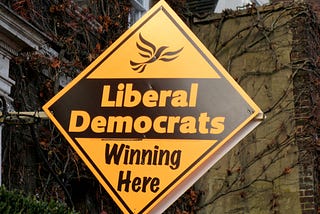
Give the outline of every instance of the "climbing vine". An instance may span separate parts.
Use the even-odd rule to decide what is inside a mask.
[[[219,16],[215,15],[204,17],[194,17],[193,30],[236,80],[262,108],[266,119],[256,132],[252,133],[237,146],[220,162],[212,168],[208,174],[197,184],[197,188],[203,191],[210,189],[210,194],[198,204],[198,210],[214,213],[233,212],[239,209],[249,213],[251,207],[239,208],[243,204],[249,201],[262,209],[269,210],[273,213],[285,212],[286,206],[281,197],[289,198],[289,194],[285,195],[282,188],[289,179],[302,191],[309,191],[310,194],[302,197],[299,191],[294,192],[296,198],[301,200],[301,211],[307,206],[317,206],[312,202],[305,205],[305,197],[318,198],[317,179],[309,179],[308,175],[312,174],[317,175],[318,165],[313,160],[319,156],[314,152],[317,145],[318,130],[312,128],[317,121],[318,105],[316,101],[319,93],[318,87],[319,71],[318,63],[319,49],[319,31],[317,18],[307,4],[284,3],[272,5],[261,8],[257,8],[253,5],[242,11],[225,11]],[[228,207],[219,207],[219,203],[230,199],[238,202],[238,206],[232,204]],[[258,198],[267,196],[271,197],[266,200],[258,200]],[[206,36],[211,32],[211,37]],[[309,84],[312,79],[313,84]]]
[[[310,159],[318,160],[319,97],[319,38],[318,22],[308,6],[304,4],[288,4],[280,6],[271,6],[260,11],[253,5],[242,11],[225,11],[214,18],[193,15],[186,9],[184,0],[174,1],[167,1],[208,47],[215,56],[245,90],[250,91],[250,96],[258,102],[267,118],[259,130],[250,135],[209,171],[202,179],[175,202],[165,213],[190,214],[205,210],[221,213],[219,203],[223,199],[231,199],[241,203],[256,197],[261,197],[267,191],[268,199],[260,202],[273,213],[279,213],[282,194],[280,186],[298,174],[302,176],[310,171]],[[128,0],[94,0],[89,3],[85,1],[33,0],[6,0],[5,3],[13,10],[48,36],[50,42],[46,44],[56,50],[57,54],[53,57],[44,52],[23,52],[11,62],[11,77],[16,82],[11,96],[14,98],[13,107],[18,111],[36,111],[55,94],[60,90],[60,77],[72,79],[98,56],[128,28],[128,17],[131,6]],[[3,164],[4,182],[8,189],[21,189],[34,195],[39,199],[48,201],[52,199],[65,203],[84,213],[122,213],[77,155],[60,134],[51,122],[42,121],[31,126],[12,124],[4,127]],[[312,31],[301,28],[306,23]],[[316,181],[312,181],[312,188],[316,188]],[[299,187],[299,180],[294,180],[295,184]],[[319,168],[315,161],[312,167]]]
[[[127,0],[66,1],[54,0],[41,1],[35,0],[7,0],[3,2],[27,21],[33,25],[48,38],[47,46],[53,49],[57,54],[49,53],[44,50],[23,52],[12,60],[10,74],[15,83],[11,96],[14,100],[12,104],[15,111],[36,111],[41,110],[41,106],[59,91],[61,86],[61,79],[70,80],[76,76],[120,36],[129,27],[128,18],[131,8],[131,3]],[[122,213],[117,206],[74,151],[64,139],[51,122],[47,121],[40,121],[34,124],[25,125],[19,120],[14,124],[6,124],[4,128],[3,163],[4,184],[9,189],[21,189],[41,200],[49,201],[53,200],[61,202],[84,213]],[[187,201],[183,200],[179,202],[181,212],[192,207],[195,202],[195,190],[190,190],[186,195]],[[184,0],[167,2],[174,8],[179,10],[183,9]]]

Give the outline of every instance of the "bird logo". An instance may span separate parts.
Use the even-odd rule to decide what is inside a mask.
[[[148,64],[153,63],[159,60],[162,61],[167,62],[171,61],[175,59],[180,56],[178,55],[183,49],[183,47],[175,51],[168,51],[166,50],[170,47],[166,46],[162,46],[158,48],[153,44],[149,41],[144,38],[140,32],[139,35],[140,43],[136,41],[136,45],[139,50],[140,50],[139,55],[146,59],[142,62],[137,62],[130,60],[130,64],[132,69],[137,72],[140,73],[144,72]]]

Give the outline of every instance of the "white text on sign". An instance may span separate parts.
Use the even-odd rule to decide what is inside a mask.
[[[225,117],[218,116],[213,117],[206,112],[202,112],[197,115],[183,116],[177,115],[173,116],[164,115],[156,116],[154,119],[147,115],[143,115],[134,117],[130,115],[126,116],[112,115],[100,115],[92,117],[87,111],[81,110],[72,110],[71,112],[68,132],[83,132],[89,129],[95,133],[130,133],[134,132],[144,134],[152,131],[159,134],[173,134],[178,131],[181,134],[207,134],[211,135],[221,134],[224,130]],[[152,90],[147,90],[142,94],[140,91],[133,89],[134,85],[133,83],[119,83],[117,87],[116,99],[112,100],[110,97],[111,85],[104,85],[102,94],[101,103],[101,108],[131,108],[142,104],[144,106],[148,108],[163,108],[170,104],[170,107],[177,108],[195,108],[197,103],[198,84],[193,82],[190,86],[190,90],[162,90],[158,91]]]

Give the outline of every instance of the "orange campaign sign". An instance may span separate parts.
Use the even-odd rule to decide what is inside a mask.
[[[232,78],[197,38],[164,1],[160,1],[91,64],[47,103],[42,108],[118,205],[124,213],[158,213],[162,212],[241,139],[262,121],[257,118],[261,112],[259,108]]]

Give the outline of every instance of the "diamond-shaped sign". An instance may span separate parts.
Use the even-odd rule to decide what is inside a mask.
[[[126,213],[158,213],[164,210],[208,169],[245,135],[258,125],[257,116],[262,112],[257,106],[230,76],[219,63],[164,1],[160,1],[147,14],[125,33],[77,77],[48,102],[43,109],[118,205]]]

